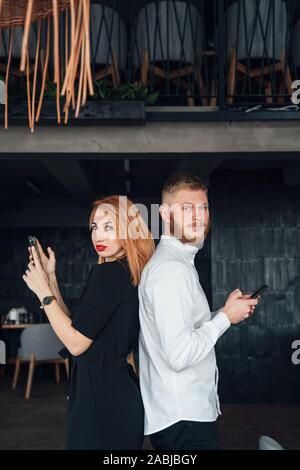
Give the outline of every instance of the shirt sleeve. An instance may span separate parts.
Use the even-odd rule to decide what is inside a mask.
[[[215,324],[217,324],[219,328],[220,332],[219,337],[220,338],[223,334],[231,325],[231,324],[227,316],[223,311],[222,308],[219,308],[218,310],[211,312],[211,320],[214,320]]]
[[[203,360],[214,347],[219,337],[227,330],[230,325],[228,318],[223,312],[219,312],[214,318],[209,321],[204,322],[199,328],[195,328],[191,319],[194,306],[192,286],[190,280],[190,274],[185,266],[179,262],[170,261],[161,265],[151,288],[150,295],[162,350],[166,360],[174,370],[179,371],[196,364]]]
[[[75,309],[73,316],[72,326],[78,331],[87,337],[93,340],[105,327],[113,315],[122,300],[122,287],[121,268],[114,263],[107,262],[99,266],[95,266],[92,273],[87,282],[79,305]]]

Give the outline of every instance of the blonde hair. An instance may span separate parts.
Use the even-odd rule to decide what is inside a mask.
[[[162,191],[162,200],[165,200],[167,194],[173,194],[183,189],[196,190],[203,190],[207,195],[208,191],[206,184],[196,175],[190,173],[184,172],[178,172],[171,175],[166,181],[163,186]]]
[[[108,210],[113,210],[116,220],[116,231],[119,242],[125,253],[120,260],[126,257],[131,274],[132,282],[135,286],[139,284],[142,272],[146,264],[154,252],[155,246],[152,235],[142,217],[138,208],[130,199],[126,197],[126,208],[121,204],[119,194],[106,197],[94,201],[93,208],[89,220],[90,228],[96,212],[99,206],[107,206]],[[136,238],[131,236],[130,231],[133,225],[138,231],[140,236]],[[106,262],[103,258],[101,262]]]

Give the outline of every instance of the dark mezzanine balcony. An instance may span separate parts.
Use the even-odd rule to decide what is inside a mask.
[[[293,81],[300,79],[300,1],[295,0],[101,0],[91,2],[90,25],[91,66],[95,93],[80,110],[77,122],[115,121],[142,122],[149,120],[271,120],[300,119],[298,105],[292,103]],[[5,81],[7,85],[9,122],[22,122],[28,113],[27,97],[29,76],[29,89],[33,87],[34,66],[38,41],[40,65],[44,63],[47,56],[47,29],[50,25],[49,61],[45,86],[44,102],[40,110],[41,120],[52,123],[56,118],[54,74],[53,37],[53,24],[46,18],[41,21],[40,32],[38,22],[32,23],[29,36],[29,74],[21,73],[19,69],[23,31],[22,27],[11,29],[4,27],[1,19],[0,53],[0,101]],[[60,13],[59,43],[61,76],[64,76],[69,51],[66,45],[71,32],[70,21],[70,12],[68,8]],[[43,81],[42,65],[37,70],[35,99],[37,108]],[[10,39],[11,47],[10,67],[7,74],[7,65],[9,61]],[[4,117],[4,105],[0,106],[0,111]],[[74,113],[69,117],[75,123]]]

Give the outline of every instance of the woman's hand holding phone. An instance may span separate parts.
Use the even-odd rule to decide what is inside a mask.
[[[48,257],[45,253],[41,245],[37,239],[36,239],[38,251],[39,252],[41,264],[43,269],[46,274],[50,277],[50,275],[55,273],[56,265],[56,260],[54,251],[49,246],[47,249]],[[33,261],[33,257],[31,249],[31,247],[28,247],[29,253],[29,258],[31,262]]]
[[[28,268],[23,276],[23,279],[32,292],[34,292],[42,303],[43,298],[47,296],[51,296],[52,294],[49,283],[49,275],[44,271],[35,247],[36,246],[31,246],[31,254],[33,259],[28,263]]]

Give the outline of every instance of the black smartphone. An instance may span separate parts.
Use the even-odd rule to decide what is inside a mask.
[[[268,289],[268,285],[264,285],[262,286],[251,295],[251,299],[255,299],[256,298]]]
[[[34,246],[38,255],[40,262],[41,260],[40,254],[39,252],[37,240],[35,236],[29,235],[28,234],[28,238],[29,246]]]

